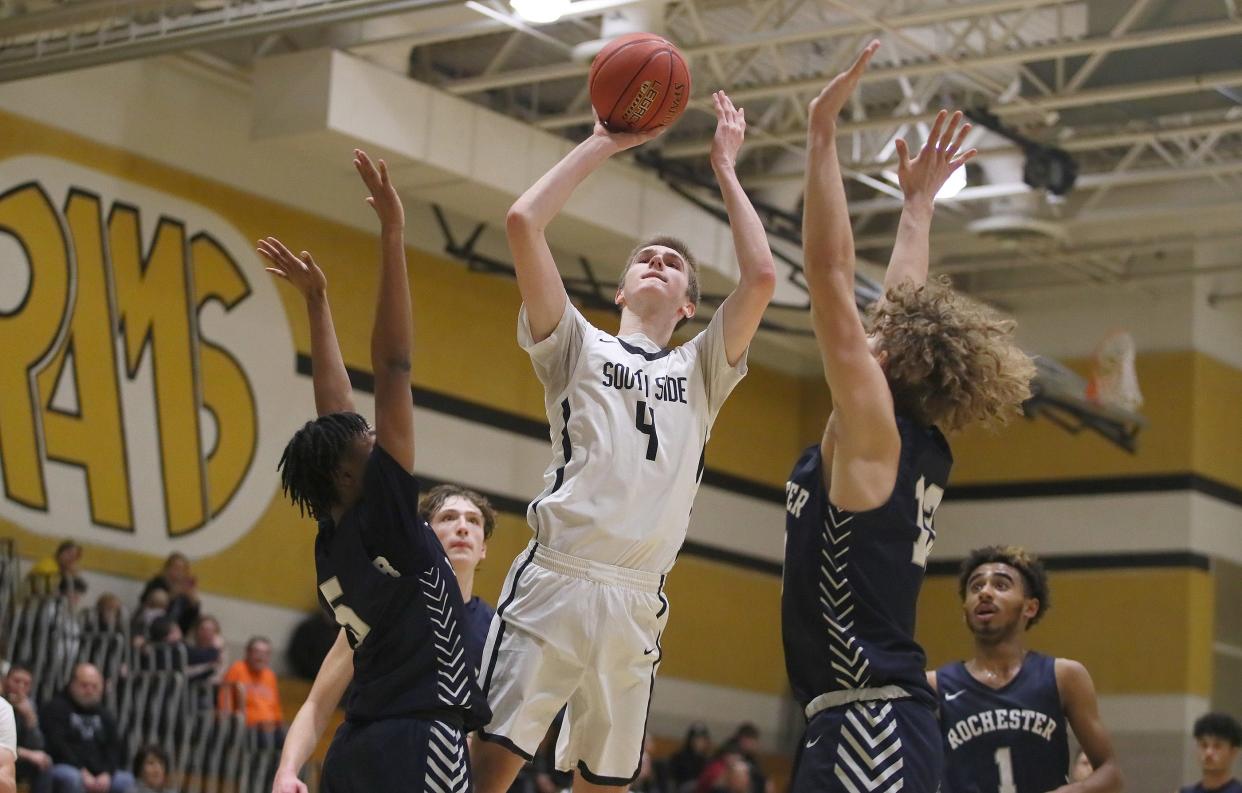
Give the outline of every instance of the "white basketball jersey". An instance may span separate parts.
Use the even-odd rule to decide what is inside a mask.
[[[618,566],[662,574],[670,569],[685,537],[693,501],[703,471],[705,445],[722,402],[746,373],[746,355],[730,367],[725,350],[722,309],[716,311],[707,328],[687,343],[665,350],[640,333],[619,338],[596,328],[567,300],[565,312],[551,336],[535,344],[523,308],[518,321],[518,341],[529,354],[543,386],[554,456],[544,475],[545,489],[528,508],[528,521],[539,543],[566,554]]]

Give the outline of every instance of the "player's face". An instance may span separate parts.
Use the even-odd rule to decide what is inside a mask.
[[[989,637],[1005,635],[1016,628],[1024,627],[1023,618],[1030,619],[1030,605],[1038,602],[1026,598],[1021,574],[1011,566],[1003,563],[989,563],[980,566],[973,572],[967,582],[964,606],[965,617],[969,628],[978,637]]]
[[[431,519],[430,524],[442,544],[451,564],[456,568],[465,567],[472,570],[486,555],[486,542],[484,536],[484,515],[475,504],[462,496],[449,497]]]
[[[1222,737],[1209,735],[1205,735],[1197,740],[1198,753],[1202,769],[1205,774],[1210,773],[1224,774],[1229,772],[1237,758],[1239,753],[1239,747],[1233,746]]]
[[[629,264],[618,299],[618,304],[626,306],[637,313],[644,315],[651,312],[678,311],[688,317],[694,315],[694,307],[686,298],[689,280],[689,265],[677,251],[666,246],[652,245],[642,249]]]
[[[375,433],[372,428],[356,437],[352,444],[343,454],[338,464],[335,479],[338,499],[341,506],[346,507],[350,506],[360,497],[365,467],[375,443]]]

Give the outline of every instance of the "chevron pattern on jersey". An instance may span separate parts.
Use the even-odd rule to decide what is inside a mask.
[[[439,722],[433,722],[428,742],[426,771],[424,776],[425,790],[431,793],[466,793],[469,789],[469,779],[464,741],[460,733],[452,728]]]
[[[848,793],[898,793],[905,783],[900,773],[904,764],[901,741],[896,732],[896,722],[891,703],[870,701],[854,703],[847,712],[841,730],[841,739],[838,744],[834,774]]]
[[[438,567],[432,567],[420,576],[420,582],[432,625],[433,640],[437,656],[437,691],[440,701],[447,706],[468,706],[470,692],[469,688],[470,676],[464,652],[465,647],[459,627],[450,605],[445,578]]]
[[[829,503],[827,518],[824,522],[820,588],[820,602],[829,637],[830,662],[835,682],[843,689],[865,688],[870,680],[870,665],[853,635],[855,606],[847,569],[852,529],[849,524],[855,516],[837,510]]]

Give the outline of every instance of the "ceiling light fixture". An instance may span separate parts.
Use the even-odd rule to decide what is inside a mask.
[[[570,10],[571,0],[510,0],[510,4],[517,15],[525,21],[537,24],[546,24],[556,22]]]

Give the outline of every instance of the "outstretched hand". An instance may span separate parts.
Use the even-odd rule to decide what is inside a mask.
[[[948,112],[941,109],[934,122],[927,141],[915,157],[910,158],[907,143],[901,138],[896,138],[895,145],[898,156],[898,177],[906,201],[932,201],[951,174],[977,155],[977,149],[973,148],[959,155],[959,151],[972,127],[969,122],[960,126],[963,116],[961,111],[956,111],[945,125]]]
[[[353,162],[355,167],[371,194],[366,200],[378,215],[382,229],[403,229],[405,217],[401,200],[390,178],[386,163],[383,159],[378,160],[378,169],[367,154],[360,149],[355,149]]]
[[[276,237],[267,237],[258,241],[256,251],[270,262],[271,266],[264,268],[270,273],[289,282],[307,299],[326,291],[326,277],[308,251],[302,251],[297,257]]]
[[[593,111],[595,122],[592,136],[606,140],[615,148],[615,154],[648,142],[663,134],[668,126],[661,126],[641,132],[624,132],[608,130]]]
[[[868,65],[880,45],[879,40],[872,40],[860,54],[851,67],[835,76],[809,105],[809,128],[811,132],[835,129],[836,120],[848,99],[853,93]]]
[[[718,122],[711,149],[710,160],[714,168],[733,168],[736,164],[737,156],[745,138],[746,124],[743,108],[736,108],[724,90],[715,92],[712,96]]]

